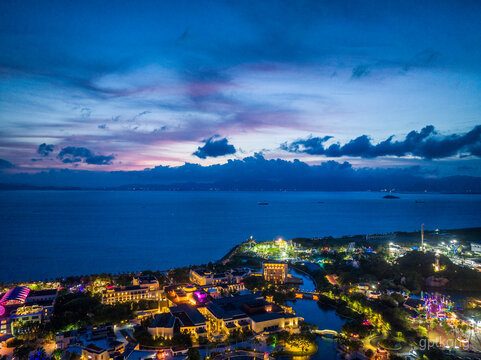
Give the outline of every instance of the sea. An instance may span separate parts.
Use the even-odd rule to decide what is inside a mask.
[[[208,263],[219,259],[233,247],[251,236],[258,241],[280,238],[315,237],[384,233],[399,231],[418,231],[424,222],[426,229],[449,229],[481,226],[481,195],[411,194],[397,194],[401,199],[383,199],[385,193],[371,192],[280,192],[214,191],[56,191],[0,191],[0,282],[39,280],[96,273],[116,273],[147,270],[166,270],[174,267]]]

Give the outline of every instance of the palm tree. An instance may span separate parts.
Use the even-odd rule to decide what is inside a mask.
[[[30,353],[33,349],[31,346],[27,345],[20,345],[14,349],[13,354],[14,358],[21,360],[28,360],[29,355]]]

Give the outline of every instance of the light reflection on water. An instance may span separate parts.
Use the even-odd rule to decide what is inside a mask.
[[[295,301],[289,302],[288,305],[293,307],[296,312],[296,314],[304,318],[306,322],[317,325],[319,329],[328,329],[338,331],[340,331],[342,326],[347,320],[336,314],[335,310],[329,308],[323,307],[315,301],[304,299],[298,299]],[[292,358],[296,360],[307,360],[336,359],[336,354],[337,344],[335,340],[327,338],[323,338],[317,337],[318,352],[314,355],[310,356],[297,356]],[[304,274],[294,270],[292,270],[293,275],[302,278],[304,282],[302,288],[306,290],[314,290],[315,288],[311,279]]]

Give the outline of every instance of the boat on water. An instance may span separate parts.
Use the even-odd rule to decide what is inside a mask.
[[[425,201],[415,200],[415,203],[425,203]]]
[[[269,205],[269,203],[265,202],[258,202],[258,205]]]

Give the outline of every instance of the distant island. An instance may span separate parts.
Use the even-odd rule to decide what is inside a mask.
[[[310,165],[301,161],[288,161],[280,159],[265,159],[261,154],[217,165],[205,166],[187,163],[179,167],[160,166],[140,171],[101,171],[60,169],[30,173],[11,170],[0,171],[0,190],[134,190],[139,191],[154,190],[198,190],[291,191],[381,191],[385,189],[395,189],[396,193],[444,193],[477,194],[481,193],[481,178],[474,176],[424,177],[414,172],[407,173],[400,170],[388,169],[373,173],[368,170],[353,168],[349,163],[328,162],[318,165]],[[270,169],[266,173],[259,169]]]
[[[383,199],[400,199],[400,197],[393,195],[390,194],[383,196]]]

